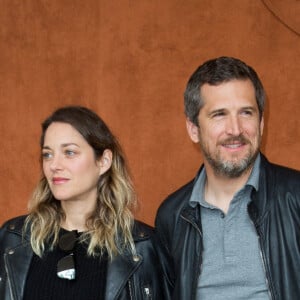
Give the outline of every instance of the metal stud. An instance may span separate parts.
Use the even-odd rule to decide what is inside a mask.
[[[10,224],[9,228],[10,230],[14,230],[15,228],[15,224]]]
[[[133,257],[133,261],[138,262],[140,259],[141,258],[137,255],[134,255]]]

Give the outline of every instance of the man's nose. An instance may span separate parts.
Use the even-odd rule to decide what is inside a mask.
[[[243,130],[241,129],[243,128],[241,120],[236,116],[232,116],[228,119],[227,126],[226,130],[228,134],[235,136],[237,136],[241,134]]]

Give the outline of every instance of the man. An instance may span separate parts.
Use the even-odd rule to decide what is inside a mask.
[[[156,220],[157,234],[165,250],[165,258],[169,263],[165,265],[165,273],[173,288],[171,298],[183,300],[269,299],[292,300],[298,299],[300,295],[300,172],[270,163],[259,150],[264,126],[264,111],[265,95],[263,87],[255,71],[237,58],[221,57],[206,62],[198,68],[190,78],[184,95],[187,131],[192,141],[200,145],[204,163],[195,179],[184,186],[168,197],[159,208]]]

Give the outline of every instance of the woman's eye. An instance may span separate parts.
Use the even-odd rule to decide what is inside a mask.
[[[67,156],[74,156],[75,155],[75,151],[71,150],[66,150],[65,153]]]
[[[52,157],[52,154],[48,152],[43,152],[42,155],[43,160],[44,159],[48,159]]]

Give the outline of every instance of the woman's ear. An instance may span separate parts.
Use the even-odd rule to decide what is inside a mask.
[[[103,174],[110,169],[111,165],[112,165],[112,161],[113,155],[111,150],[107,149],[105,149],[102,155],[98,161],[97,163],[99,167],[99,176]]]

